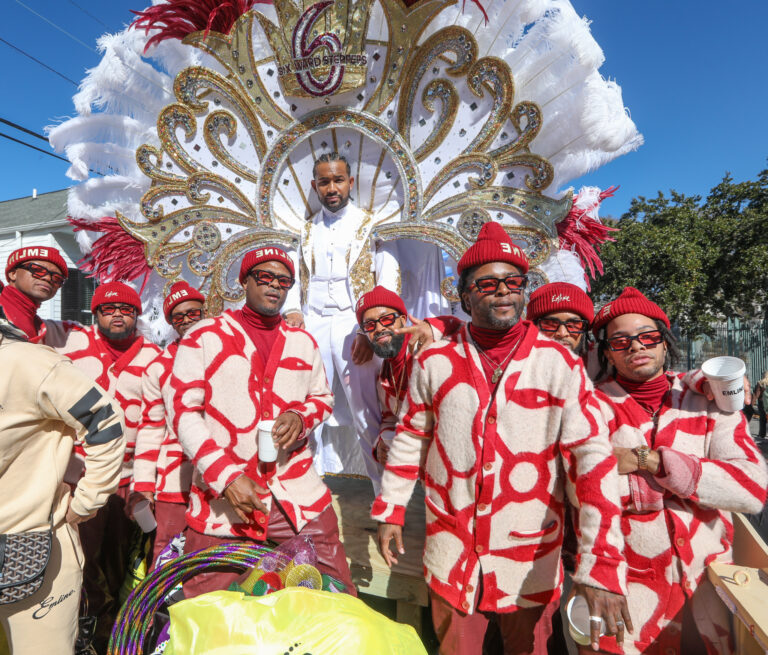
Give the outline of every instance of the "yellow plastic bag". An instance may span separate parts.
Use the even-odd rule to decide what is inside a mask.
[[[366,606],[364,602],[349,595],[291,587],[260,597],[249,597],[239,592],[217,591],[176,603],[169,608],[171,619],[170,639],[164,655],[277,655],[290,654],[335,655],[348,652],[357,655],[428,655],[413,627],[396,623]]]

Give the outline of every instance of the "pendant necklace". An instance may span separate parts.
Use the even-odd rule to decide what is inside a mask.
[[[491,359],[482,349],[478,348],[478,353],[493,367],[495,367],[491,379],[492,384],[496,384],[503,374],[503,371],[507,363],[515,352],[522,338],[522,336],[514,345],[502,362],[497,362]]]

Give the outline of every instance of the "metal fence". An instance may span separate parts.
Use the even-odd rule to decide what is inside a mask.
[[[697,368],[709,358],[724,355],[739,357],[746,363],[747,375],[752,386],[763,377],[763,373],[768,370],[768,321],[742,323],[737,318],[715,326],[712,336],[701,335],[694,338],[683,337],[678,341],[683,358],[683,364],[687,364],[686,370]]]

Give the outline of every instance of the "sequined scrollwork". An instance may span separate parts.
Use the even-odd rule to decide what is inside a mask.
[[[176,130],[180,127],[184,129],[185,138],[192,139],[197,129],[197,122],[191,110],[182,104],[175,103],[167,106],[161,111],[157,124],[158,128],[158,134],[163,149],[184,172],[188,174],[204,168],[190,156],[178,141]]]
[[[194,46],[213,56],[229,71],[232,78],[238,81],[241,87],[251,100],[251,107],[262,120],[272,127],[281,130],[288,126],[292,119],[282,108],[272,101],[257,70],[257,63],[254,58],[253,37],[253,25],[257,12],[248,12],[238,19],[228,35],[202,31],[188,35],[183,42]]]
[[[514,87],[511,74],[508,65],[503,61],[494,57],[486,57],[473,64],[468,74],[468,87],[479,98],[484,96],[483,90],[487,89],[493,97],[493,103],[488,117],[481,130],[465,150],[464,153],[479,152],[485,152],[500,132],[512,109],[514,93]]]
[[[219,161],[224,163],[228,168],[244,178],[253,182],[258,182],[258,173],[242,164],[227,151],[218,138],[223,134],[231,141],[235,138],[237,127],[236,118],[226,111],[216,111],[206,118],[204,129],[205,141],[210,151]]]
[[[479,153],[474,153],[469,155],[460,155],[448,163],[435,175],[424,193],[424,202],[426,206],[439,189],[458,174],[474,171],[479,172],[479,177],[469,179],[470,185],[473,189],[480,188],[491,182],[499,171],[492,158],[485,154]],[[453,197],[461,198],[461,194]]]
[[[185,178],[183,176],[165,171],[162,168],[163,151],[147,144],[144,144],[137,149],[136,156],[137,164],[144,174],[155,182],[163,182],[173,184],[178,184],[183,183]]]
[[[455,4],[457,0],[422,0],[409,8],[399,0],[389,1],[379,1],[387,21],[389,41],[382,75],[376,90],[367,101],[364,110],[374,114],[381,114],[391,103],[407,78],[403,73],[409,65],[409,57],[420,50],[417,45],[423,32],[437,15],[450,5]]]
[[[421,218],[425,222],[433,222],[449,216],[459,215],[469,207],[479,206],[488,211],[496,211],[518,216],[531,223],[553,239],[557,238],[555,224],[567,215],[572,205],[572,197],[570,193],[558,201],[530,191],[510,187],[495,186],[486,188],[471,190],[459,195],[450,197],[430,207]],[[504,217],[496,216],[499,221]]]
[[[469,31],[461,27],[451,27],[441,30],[427,39],[410,62],[404,76],[407,83],[401,93],[398,106],[398,130],[408,143],[413,146],[410,135],[418,89],[426,73],[437,58],[449,52],[454,55],[456,61],[446,70],[449,75],[459,77],[467,73],[477,54],[477,44]],[[441,144],[455,119],[458,96],[452,84],[446,80],[435,80],[424,89],[422,98],[425,108],[433,112],[431,105],[433,98],[440,98],[444,106],[440,118],[451,121],[446,127],[442,121],[436,121],[434,131],[425,139],[421,148],[424,152],[417,151],[417,160],[420,161]]]
[[[239,113],[240,119],[247,130],[252,142],[253,147],[259,159],[263,158],[266,148],[266,144],[260,124],[253,110],[254,106],[247,94],[239,85],[226,79],[216,72],[200,67],[191,67],[180,72],[174,83],[174,90],[178,99],[196,113],[205,113],[209,107],[209,101],[200,99],[200,91],[207,91],[212,92],[214,105],[221,105],[222,99],[227,101],[229,105],[229,111]]]

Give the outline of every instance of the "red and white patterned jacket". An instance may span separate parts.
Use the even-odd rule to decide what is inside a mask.
[[[141,378],[145,369],[160,352],[160,348],[142,337],[137,338],[136,342],[115,362],[104,346],[104,338],[96,325],[84,326],[74,323],[49,323],[44,343],[53,347],[56,351],[69,357],[78,368],[91,378],[119,402],[125,415],[125,434],[126,447],[120,481],[120,487],[129,485],[132,478],[133,464],[136,436],[141,419],[141,407],[142,399]],[[75,456],[82,460],[83,454],[82,447],[75,445]]]
[[[693,594],[712,561],[730,562],[733,530],[730,512],[758,513],[766,502],[768,474],[764,460],[749,434],[747,423],[741,412],[723,413],[704,396],[689,390],[677,374],[666,373],[672,388],[658,416],[658,428],[654,439],[652,418],[614,379],[598,384],[596,394],[614,446],[628,448],[646,445],[660,452],[663,466],[661,475],[651,476],[647,471],[620,476],[623,512],[621,521],[628,569],[629,607],[635,629],[632,639],[639,652],[656,641],[660,632],[682,608],[681,603]],[[715,646],[713,652],[730,652],[727,642],[729,630],[727,625],[716,626],[711,613],[704,622],[712,625],[701,635]],[[679,648],[679,644],[665,643],[665,647]],[[610,650],[611,643],[600,644]],[[679,628],[672,634],[680,635]]]
[[[132,488],[136,491],[153,493],[156,500],[187,505],[193,470],[193,465],[185,455],[171,424],[170,415],[165,409],[172,404],[172,391],[170,379],[179,340],[171,342],[147,368],[142,377],[142,420],[137,434]]]
[[[293,411],[302,418],[306,434],[330,416],[333,400],[317,345],[307,332],[281,322],[277,338],[264,367],[255,346],[240,324],[228,311],[221,316],[201,321],[192,328],[179,343],[170,384],[173,391],[171,407],[172,425],[184,450],[195,466],[187,516],[187,524],[198,532],[216,536],[232,536],[263,540],[266,534],[268,515],[255,513],[256,525],[242,524],[230,504],[222,495],[227,486],[244,474],[269,491],[262,499],[269,510],[273,495],[297,530],[324,511],[331,502],[330,492],[314,469],[305,437],[292,452],[279,451],[274,474],[265,480],[258,468],[257,423],[276,418],[285,411]]]
[[[371,515],[379,521],[403,525],[407,503],[422,464],[425,478],[427,523],[424,563],[427,584],[444,599],[463,612],[473,612],[481,574],[483,591],[477,610],[503,612],[545,604],[558,598],[563,577],[560,562],[566,489],[580,516],[580,552],[575,581],[621,594],[624,588],[625,568],[620,521],[618,475],[607,432],[582,363],[563,346],[539,334],[534,325],[527,323],[523,340],[504,371],[492,398],[477,350],[463,325],[452,341],[434,342],[417,358],[383,478],[381,495],[375,500]]]

